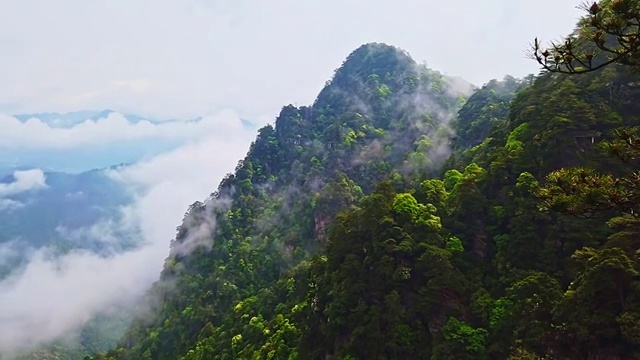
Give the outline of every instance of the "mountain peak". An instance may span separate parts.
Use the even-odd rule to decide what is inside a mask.
[[[399,109],[399,103],[419,103],[429,99],[439,98],[438,102],[442,104],[447,103],[446,108],[451,108],[459,105],[451,101],[460,96],[467,97],[469,86],[452,83],[448,77],[423,65],[416,63],[409,53],[397,47],[381,43],[372,42],[361,45],[349,54],[345,60],[335,72],[333,77],[320,92],[313,106],[314,110],[330,107],[339,112],[344,111],[348,108],[359,108],[360,112],[364,111],[360,105],[365,104],[375,104],[388,108]],[[379,109],[378,113],[383,113],[383,109]]]
[[[340,82],[346,76],[354,76],[363,79],[373,75],[383,78],[392,76],[409,71],[415,70],[417,64],[406,51],[396,47],[382,43],[367,43],[359,47],[350,54],[336,72],[334,82]]]
[[[400,62],[411,63],[415,63],[407,51],[395,46],[384,43],[371,42],[361,45],[349,54],[345,63],[360,58],[371,60],[382,57],[382,58],[392,56]]]

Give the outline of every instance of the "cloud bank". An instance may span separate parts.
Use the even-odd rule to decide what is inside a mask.
[[[255,133],[243,127],[239,118],[231,112],[223,112],[206,125],[212,130],[207,135],[180,148],[137,164],[114,171],[110,174],[137,190],[137,201],[123,209],[124,220],[117,225],[125,229],[134,226],[141,232],[142,245],[134,250],[105,257],[82,251],[74,251],[53,261],[46,249],[35,252],[24,270],[0,282],[0,351],[9,352],[21,351],[70,333],[82,326],[95,314],[112,306],[128,304],[139,298],[158,277],[165,259],[169,253],[169,244],[188,206],[196,201],[205,199],[215,188],[224,175],[233,170],[238,160],[244,156]],[[88,230],[94,236],[105,227],[95,226]],[[112,241],[110,231],[104,230],[105,241]],[[149,131],[147,126],[137,131]]]
[[[44,149],[77,148],[89,146],[95,146],[124,141],[138,141],[144,139],[192,141],[201,140],[213,133],[233,132],[238,130],[238,125],[224,120],[229,118],[238,117],[231,111],[227,110],[212,116],[205,117],[198,121],[176,121],[157,123],[144,120],[134,123],[130,122],[123,114],[115,112],[95,121],[87,120],[68,128],[52,126],[35,117],[23,122],[10,115],[0,115],[0,148],[16,150],[25,149]]]
[[[4,183],[0,184],[0,198],[5,197],[30,190],[46,187],[45,179],[46,178],[42,170],[38,169],[30,169],[32,170],[16,171],[13,174],[15,181],[8,183]],[[5,201],[0,201],[0,207],[1,204],[14,203],[10,200],[6,199],[0,199]]]

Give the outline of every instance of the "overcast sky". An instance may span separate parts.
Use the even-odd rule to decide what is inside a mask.
[[[461,76],[478,85],[508,73],[519,76],[538,72],[536,64],[523,56],[526,46],[536,35],[546,40],[556,39],[572,30],[580,11],[576,9],[580,0],[421,0],[269,0],[6,0],[0,2],[0,106],[0,112],[64,111],[109,108],[152,116],[171,116],[186,117],[215,113],[224,108],[232,108],[244,117],[273,119],[282,105],[290,103],[309,104],[334,71],[351,51],[366,42],[385,42],[406,49],[415,59],[447,74]]]

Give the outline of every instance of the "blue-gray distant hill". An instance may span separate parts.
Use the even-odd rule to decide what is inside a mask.
[[[133,195],[124,184],[108,176],[104,170],[93,170],[76,174],[45,171],[45,186],[38,186],[22,191],[6,194],[0,193],[0,264],[0,279],[26,260],[27,254],[31,251],[47,247],[61,253],[74,249],[83,249],[98,253],[105,253],[122,250],[135,243],[135,239],[124,234],[114,227],[100,226],[100,222],[111,220],[117,222],[121,215],[120,208],[131,203],[133,199]],[[4,188],[16,183],[17,179],[13,173],[0,176],[0,187]]]

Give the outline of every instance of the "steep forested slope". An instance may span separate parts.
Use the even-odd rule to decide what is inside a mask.
[[[492,80],[473,93],[458,114],[454,121],[455,141],[455,149],[465,149],[477,145],[487,138],[494,127],[498,126],[498,122],[504,122],[507,118],[510,103],[517,92],[533,82],[535,78],[532,76],[527,77],[526,81],[517,79],[511,76],[506,76],[502,81]]]
[[[307,257],[322,249],[326,241],[327,226],[338,211],[356,203],[363,195],[372,191],[377,183],[392,176],[399,187],[412,178],[418,178],[444,160],[449,146],[450,122],[464,99],[464,94],[457,93],[439,73],[418,65],[404,52],[384,44],[367,44],[354,51],[319,95],[313,106],[297,108],[289,105],[283,108],[274,125],[261,129],[246,158],[239,163],[235,173],[227,176],[209,200],[192,206],[179,230],[160,282],[149,295],[160,299],[159,305],[150,310],[152,315],[139,321],[131,329],[119,351],[123,357],[169,359],[198,357],[203,351],[223,358],[273,355],[277,358],[295,356],[298,338],[306,325],[294,319],[305,307]]]
[[[325,254],[312,261],[304,324],[311,327],[303,332],[299,358],[381,358],[476,359],[535,358],[574,359],[603,358],[637,358],[638,281],[637,242],[633,240],[637,222],[604,207],[599,217],[582,219],[568,214],[541,211],[539,184],[551,170],[578,165],[624,174],[635,162],[624,163],[610,156],[596,144],[613,136],[615,127],[637,125],[638,77],[619,66],[600,72],[578,77],[556,74],[543,74],[530,86],[523,82],[504,119],[497,118],[482,143],[453,157],[442,179],[429,179],[405,188],[381,185],[377,193],[363,200],[358,208],[341,215],[330,237]],[[475,119],[486,119],[483,109],[488,108],[480,90],[460,109],[457,126],[476,108]],[[617,192],[611,197],[635,196]],[[503,100],[497,97],[491,105],[498,106]],[[558,186],[577,180],[568,178]]]
[[[629,75],[625,69],[611,67],[605,71],[578,77],[556,74],[546,74],[537,79],[534,85],[518,93],[511,104],[509,117],[504,126],[494,127],[492,135],[476,148],[468,150],[466,155],[487,171],[482,190],[486,205],[485,210],[467,219],[476,221],[486,212],[481,229],[488,233],[493,248],[492,265],[483,275],[497,272],[492,278],[486,277],[484,289],[499,300],[507,301],[512,304],[504,309],[490,308],[489,316],[499,310],[508,315],[493,328],[489,325],[488,349],[493,358],[503,358],[516,343],[529,352],[553,358],[585,359],[597,355],[623,359],[637,351],[637,343],[617,320],[625,308],[622,304],[610,306],[606,296],[593,288],[585,291],[582,305],[574,299],[576,281],[585,276],[601,276],[599,281],[616,287],[619,279],[603,267],[599,275],[587,274],[596,263],[585,265],[597,259],[589,257],[585,249],[606,246],[608,237],[616,230],[606,225],[606,220],[615,214],[604,212],[599,217],[582,219],[560,213],[540,212],[541,202],[532,195],[548,173],[562,167],[580,165],[619,172],[628,166],[608,156],[596,143],[612,136],[612,130],[617,126],[638,124],[636,104],[639,94],[636,87],[637,77]],[[636,297],[633,292],[617,291],[620,299]],[[468,231],[469,226],[462,222],[459,231]],[[620,259],[621,264],[630,265],[627,260]],[[576,326],[576,319],[581,318],[580,325]],[[449,226],[455,232],[455,224]]]
[[[118,348],[96,358],[137,359],[432,359],[618,359],[639,357],[640,269],[628,217],[623,223],[616,208],[603,209],[598,217],[580,218],[567,213],[547,211],[538,196],[545,193],[540,184],[550,171],[577,165],[624,174],[631,166],[611,157],[597,144],[614,136],[613,127],[639,125],[639,78],[618,65],[579,77],[545,72],[537,77],[490,82],[468,99],[452,123],[452,115],[463,101],[437,72],[417,66],[403,51],[381,44],[368,44],[354,51],[310,107],[284,107],[274,126],[261,129],[246,158],[226,177],[211,198],[190,208],[180,228],[160,281],[150,290],[147,305]],[[449,157],[450,143],[458,150]]]

